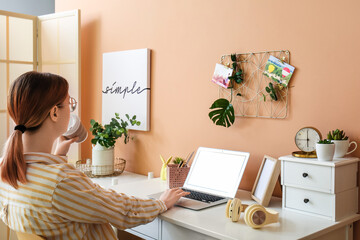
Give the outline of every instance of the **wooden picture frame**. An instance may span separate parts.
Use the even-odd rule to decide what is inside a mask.
[[[266,155],[265,155],[259,170],[251,192],[251,197],[257,202],[262,205],[266,207],[269,203],[277,181],[280,173],[280,162],[279,160]]]

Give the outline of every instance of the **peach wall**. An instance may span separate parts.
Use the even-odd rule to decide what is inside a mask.
[[[240,188],[251,189],[264,154],[276,157],[289,154],[296,149],[294,142],[294,136],[298,129],[305,126],[315,126],[325,135],[327,131],[337,128],[344,129],[350,138],[360,143],[359,112],[359,92],[360,88],[358,60],[360,55],[359,1],[310,0],[296,1],[274,0],[231,0],[227,1],[213,0],[136,0],[132,1],[118,0],[97,1],[93,0],[56,0],[56,12],[78,8],[81,9],[82,67],[82,118],[88,126],[90,118],[101,119],[101,111],[102,53],[106,52],[144,48],[152,48],[151,67],[151,132],[133,132],[137,139],[124,147],[120,142],[117,147],[117,155],[126,158],[128,162],[127,170],[143,174],[153,171],[158,177],[161,165],[159,154],[166,156],[174,155],[185,156],[200,146],[249,151],[251,156]],[[215,65],[224,53],[287,49],[291,51],[291,64],[297,68],[291,84],[288,118],[281,120],[246,118],[237,118],[234,126],[227,128],[215,126],[208,117],[209,107],[218,96],[218,88],[210,81]],[[89,139],[82,145],[82,157],[91,157],[91,147]],[[360,156],[360,149],[355,152],[354,156]]]

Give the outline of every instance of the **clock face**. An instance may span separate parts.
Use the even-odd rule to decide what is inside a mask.
[[[301,129],[296,133],[295,140],[296,146],[301,150],[305,152],[311,152],[315,150],[315,143],[319,141],[321,138],[321,133],[316,129],[312,127],[305,127]]]

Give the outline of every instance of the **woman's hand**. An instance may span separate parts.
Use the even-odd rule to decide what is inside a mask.
[[[189,194],[190,194],[189,192],[185,192],[180,188],[174,188],[166,190],[162,195],[161,195],[159,199],[163,201],[168,209],[172,207],[180,198]]]
[[[71,144],[78,140],[78,137],[73,138],[69,139],[65,138],[64,136],[60,136],[58,139],[57,144],[55,151],[55,155],[66,156],[69,150]]]

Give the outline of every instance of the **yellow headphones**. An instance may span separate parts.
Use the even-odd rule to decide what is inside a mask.
[[[278,222],[279,213],[273,210],[264,208],[264,207],[258,204],[248,205],[242,204],[240,199],[235,198],[228,201],[226,208],[226,217],[231,219],[234,222],[238,222],[241,212],[245,212],[244,220],[247,225],[253,228],[260,228],[267,224],[274,223]]]

